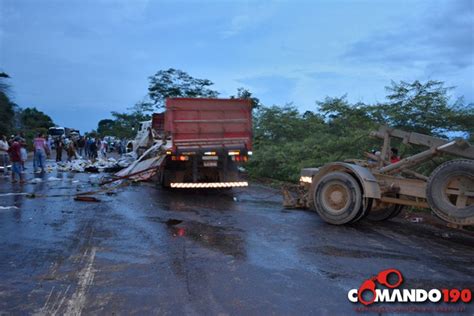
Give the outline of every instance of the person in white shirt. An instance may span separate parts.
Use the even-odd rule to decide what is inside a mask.
[[[100,154],[101,158],[105,159],[107,156],[107,148],[108,144],[107,141],[103,140],[102,140],[100,144]]]
[[[7,139],[5,135],[1,135],[0,138],[0,165],[1,167],[2,165],[4,174],[7,175],[8,172],[7,167],[9,164],[9,156],[8,152],[9,146]]]

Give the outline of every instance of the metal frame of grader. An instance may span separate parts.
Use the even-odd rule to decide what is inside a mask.
[[[446,221],[459,226],[474,224],[474,147],[464,140],[450,141],[413,132],[407,132],[382,126],[378,131],[372,132],[371,136],[383,139],[383,145],[379,155],[366,153],[368,160],[347,160],[343,162],[328,163],[320,168],[302,169],[298,194],[296,200],[287,190],[283,190],[285,207],[309,207],[315,210],[326,222],[338,225],[351,223],[366,217],[370,220],[379,221],[395,217],[406,206],[425,208],[431,208],[437,216]],[[429,149],[390,164],[391,138],[399,138],[406,144],[425,146]],[[438,167],[427,177],[410,169],[435,156],[447,154],[464,158],[446,161]]]

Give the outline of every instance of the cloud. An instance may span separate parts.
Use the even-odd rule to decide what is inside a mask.
[[[222,36],[225,39],[238,35],[245,31],[257,28],[260,24],[261,25],[270,18],[272,17],[275,11],[274,8],[267,4],[265,5],[254,5],[245,9],[244,12],[234,15],[230,21],[230,24],[226,25],[224,30],[220,32]]]
[[[438,6],[434,5],[432,9],[427,8],[423,18],[415,19],[411,18],[401,19],[397,29],[388,31],[384,30],[352,43],[343,55],[344,60],[369,64],[377,64],[390,67],[404,67],[408,68],[415,67],[423,69],[428,73],[437,72],[453,72],[468,67],[474,63],[474,13],[473,6],[474,2],[467,0],[448,2]],[[439,3],[430,1],[430,5]]]

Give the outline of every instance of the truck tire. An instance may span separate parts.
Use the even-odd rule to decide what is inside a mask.
[[[322,177],[314,187],[312,194],[314,208],[323,220],[331,224],[338,225],[347,224],[359,216],[362,208],[362,193],[359,184],[355,178],[348,174],[343,172],[331,172]]]
[[[370,198],[364,198],[362,202],[362,206],[359,213],[351,222],[352,223],[354,223],[366,217],[369,213],[372,207],[374,199]]]
[[[371,221],[382,221],[390,219],[397,216],[402,210],[404,208],[403,205],[388,203],[384,203],[379,201],[375,201],[372,205],[372,207],[368,213],[367,219]],[[393,197],[398,197],[398,194],[392,194],[388,193],[384,196]]]
[[[470,225],[474,224],[474,161],[470,160],[453,160],[444,163],[435,169],[428,179],[426,193],[428,203],[436,215],[442,219],[451,223],[459,225]]]
[[[384,203],[383,204],[385,205],[378,207],[372,207],[367,216],[367,219],[371,221],[382,221],[390,219],[396,217],[403,209],[403,205]]]
[[[167,170],[162,170],[160,175],[160,179],[161,185],[163,188],[170,188],[170,172]]]

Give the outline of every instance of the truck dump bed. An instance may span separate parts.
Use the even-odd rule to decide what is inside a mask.
[[[218,99],[172,98],[166,100],[165,125],[165,131],[171,134],[174,149],[178,151],[186,150],[227,148],[228,149],[244,149],[251,150],[252,142],[252,125],[251,104],[251,100],[231,99]]]

